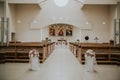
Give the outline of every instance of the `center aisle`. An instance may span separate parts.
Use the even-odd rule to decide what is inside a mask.
[[[89,76],[91,75],[87,76],[88,74],[86,74],[82,67],[83,67],[79,62],[77,59],[70,51],[67,47],[63,45],[64,46],[57,46],[56,48],[46,61],[45,61],[41,67],[45,68],[44,69],[43,74],[41,75],[43,75],[41,79],[39,80],[94,80],[89,78],[92,78]],[[85,79],[86,78],[88,79]]]

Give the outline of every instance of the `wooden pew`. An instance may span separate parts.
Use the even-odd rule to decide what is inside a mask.
[[[4,56],[5,62],[15,62],[16,52],[16,47],[14,46],[2,46],[2,48],[1,48],[4,53]]]
[[[96,59],[98,64],[120,64],[120,47],[116,47],[116,46],[110,44],[98,43],[70,43],[70,48],[73,53],[78,59],[80,62],[80,63],[84,64],[85,61],[84,54],[88,49],[91,49],[95,51],[96,55]]]
[[[54,49],[54,43],[48,43],[46,44],[38,42],[23,42],[15,43],[17,42],[13,43],[13,42],[8,45],[10,46],[6,46],[2,47],[2,50],[6,51],[5,52],[5,61],[8,62],[28,62],[29,60],[29,56],[28,58],[29,52],[31,49],[37,49],[39,52],[39,56],[40,54],[39,59],[41,63],[43,63]],[[49,49],[48,51],[48,47],[50,47]]]

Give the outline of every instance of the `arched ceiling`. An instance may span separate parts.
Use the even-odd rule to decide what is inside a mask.
[[[71,24],[77,27],[82,27],[86,26],[86,23],[85,23],[87,20],[84,16],[82,12],[80,11],[80,7],[82,8],[84,6],[89,4],[92,5],[96,4],[100,5],[98,4],[103,4],[112,5],[117,3],[117,0],[70,0],[71,2],[69,6],[66,7],[68,8],[66,8],[60,9],[53,5],[55,3],[52,3],[54,1],[52,0],[7,0],[9,4],[34,4],[38,5],[42,8],[40,12],[40,15],[38,15],[35,17],[35,21],[39,22],[35,24],[33,22],[33,26],[32,24],[33,28],[35,26],[39,28],[39,26],[42,27],[46,26],[50,24],[59,23]],[[56,10],[56,14],[58,14],[54,16],[54,14],[53,10]],[[48,6],[44,4],[49,4],[49,6]],[[83,25],[78,23],[84,23]],[[47,8],[51,7],[50,8],[50,9]],[[91,28],[91,23],[90,26]],[[49,1],[53,1],[51,2]],[[74,2],[74,6],[73,4]],[[65,9],[64,11],[63,9],[64,9]],[[62,13],[62,9],[63,11]],[[49,12],[49,16],[48,14]],[[75,16],[74,14],[75,12]],[[82,17],[82,21],[81,19]],[[80,4],[77,4],[78,3]],[[47,16],[44,16],[45,15]]]
[[[83,5],[80,5],[80,9],[81,8],[85,5],[90,5],[88,4],[92,5],[97,4],[103,5],[101,4],[106,5],[111,5],[115,4],[113,5],[117,4],[118,1],[120,1],[120,0],[73,0],[74,1],[79,3]],[[39,5],[40,9],[41,8],[41,4],[46,2],[50,0],[8,0],[8,3],[11,4],[35,4]]]
[[[115,4],[119,1],[120,1],[120,0],[74,0],[72,1],[76,1],[84,4]],[[25,3],[23,4],[28,3],[30,4],[31,3],[36,3],[40,4],[49,0],[8,0],[8,3],[17,3],[15,4],[21,3]]]

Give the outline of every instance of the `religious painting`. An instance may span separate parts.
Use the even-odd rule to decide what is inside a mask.
[[[73,26],[66,26],[66,36],[72,36],[73,32]]]
[[[72,36],[73,34],[73,26],[72,25],[64,24],[51,24],[53,25],[49,25],[49,35],[52,36]]]
[[[58,36],[64,36],[64,26],[60,25],[58,27]]]
[[[52,24],[49,28],[49,35],[52,36],[56,36],[56,32],[54,24],[53,26]]]

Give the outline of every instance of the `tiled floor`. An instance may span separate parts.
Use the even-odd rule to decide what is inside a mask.
[[[37,71],[30,71],[29,68],[29,63],[10,63],[0,64],[0,80],[120,80],[120,66],[110,65],[97,65],[96,68],[97,72],[95,73],[87,72],[85,69],[84,65],[81,65],[79,62],[69,50],[69,49],[64,46],[58,46],[49,57],[43,64],[39,64],[39,70]]]

